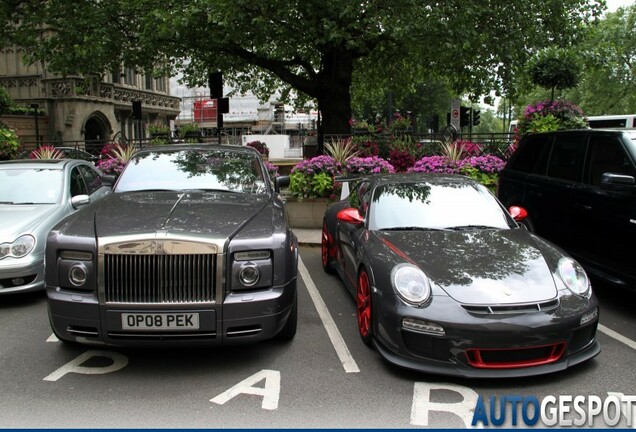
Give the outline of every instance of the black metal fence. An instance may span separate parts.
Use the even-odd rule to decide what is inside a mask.
[[[336,135],[323,135],[324,143],[352,139],[361,145],[366,142],[376,143],[380,148],[388,149],[398,140],[408,145],[419,146],[420,153],[428,155],[443,154],[446,146],[459,139],[463,146],[470,148],[472,154],[490,154],[507,159],[511,153],[511,147],[513,143],[513,135],[508,133],[464,134],[456,135],[455,140],[450,141],[441,134],[410,134]],[[51,143],[54,147],[80,152],[84,152],[95,158],[99,157],[101,151],[104,146],[111,143],[117,143],[123,145],[131,144],[141,148],[153,145],[185,143],[200,143],[230,145],[242,145],[242,135],[226,134],[220,136],[193,136],[180,138],[167,135],[156,135],[141,139],[129,139],[124,135],[119,133],[110,140],[55,141]],[[314,157],[318,152],[318,137],[314,135],[292,135],[290,139],[290,149],[299,150],[298,154],[305,158]],[[28,153],[39,146],[37,142],[23,141],[22,144],[24,156],[28,157]]]

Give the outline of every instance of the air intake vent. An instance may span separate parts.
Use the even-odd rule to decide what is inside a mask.
[[[538,312],[549,310],[556,308],[559,304],[559,299],[547,301],[546,302],[522,304],[510,305],[494,305],[490,306],[486,305],[461,305],[464,309],[472,313],[481,314],[512,314]]]

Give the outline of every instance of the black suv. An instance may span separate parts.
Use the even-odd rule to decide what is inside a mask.
[[[562,247],[583,264],[589,273],[606,281],[636,291],[636,131],[600,130],[583,129],[526,135],[500,175],[498,193],[500,199],[507,207],[515,205],[526,209],[529,216],[523,222],[530,230]]]

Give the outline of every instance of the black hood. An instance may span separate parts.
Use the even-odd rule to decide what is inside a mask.
[[[554,259],[549,246],[522,228],[509,230],[437,231],[423,231],[377,232],[378,239],[395,258],[395,262],[411,262],[423,270],[434,284],[438,286],[457,301],[464,304],[512,304],[544,301],[556,298],[557,290],[552,274],[557,263],[548,263]]]

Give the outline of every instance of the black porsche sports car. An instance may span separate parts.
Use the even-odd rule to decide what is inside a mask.
[[[347,198],[331,205],[325,213],[322,237],[322,263],[325,271],[338,274],[357,304],[357,326],[364,342],[375,347],[384,359],[398,366],[431,373],[469,377],[503,377],[537,375],[562,370],[592,358],[601,351],[595,338],[599,309],[587,275],[579,264],[560,249],[523,228],[514,220],[528,216],[524,209],[516,207],[507,211],[487,188],[465,176],[411,173],[367,176],[350,182],[352,191]]]

